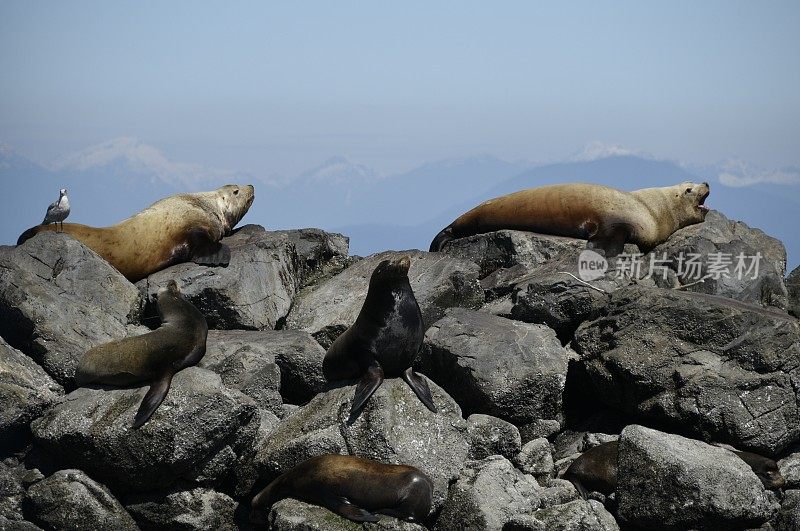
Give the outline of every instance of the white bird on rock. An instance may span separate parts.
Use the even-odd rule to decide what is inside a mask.
[[[70,212],[70,207],[66,189],[60,189],[60,195],[58,201],[51,204],[48,208],[42,224],[45,225],[52,223],[61,223],[61,229],[63,232],[63,222],[68,216]]]

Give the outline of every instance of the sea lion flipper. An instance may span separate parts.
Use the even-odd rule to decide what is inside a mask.
[[[175,362],[173,366],[174,371],[177,372],[183,369],[196,365],[204,355],[206,351],[205,344],[201,345],[196,345],[186,357]]]
[[[381,384],[384,379],[384,371],[377,362],[373,362],[367,369],[357,385],[350,412],[350,419],[355,418],[370,397]]]
[[[155,411],[163,401],[169,390],[173,374],[168,372],[161,379],[153,381],[150,388],[143,399],[138,410],[131,427],[137,429],[147,422]]]
[[[191,256],[191,261],[199,265],[214,266],[227,266],[230,262],[231,252],[229,247],[225,244],[218,242],[210,242],[205,245],[193,249]]]
[[[590,237],[587,244],[587,248],[604,250],[606,260],[612,258],[623,252],[625,243],[627,241],[629,231],[625,226],[619,225],[615,225],[608,227],[604,227],[597,231],[594,236]]]
[[[340,496],[330,495],[326,495],[323,500],[325,506],[333,512],[351,520],[359,522],[377,522],[381,519],[376,515],[351,503],[348,499]]]
[[[413,368],[409,367],[403,374],[403,378],[408,384],[418,397],[428,409],[435,413],[438,411],[434,403],[430,389],[427,382],[424,378],[413,371]]]

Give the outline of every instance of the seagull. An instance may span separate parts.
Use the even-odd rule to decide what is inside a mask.
[[[61,231],[63,231],[63,220],[67,218],[70,212],[70,207],[66,189],[60,189],[60,195],[58,201],[51,204],[48,208],[42,224],[45,225],[56,222],[61,224]]]

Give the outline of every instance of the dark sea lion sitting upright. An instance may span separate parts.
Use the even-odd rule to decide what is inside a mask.
[[[279,500],[290,497],[322,506],[348,519],[359,522],[375,522],[380,519],[373,513],[380,513],[413,522],[423,522],[431,511],[433,486],[431,479],[423,472],[413,466],[385,464],[355,456],[328,454],[308,459],[277,478],[255,496],[252,503],[251,521],[263,522],[266,511]]]
[[[616,490],[618,477],[618,463],[619,445],[618,440],[601,444],[586,451],[572,463],[561,478],[571,481],[583,498],[587,497],[590,492],[599,492],[607,496]],[[769,458],[746,451],[730,450],[747,464],[760,480],[766,489],[780,489],[786,484],[785,478],[781,475],[776,462]]]
[[[138,428],[146,422],[166,397],[174,374],[187,367],[196,365],[205,354],[208,329],[204,316],[190,303],[183,298],[174,279],[157,292],[157,304],[162,323],[158,329],[142,335],[109,342],[92,348],[84,354],[77,369],[75,379],[79,386],[96,383],[124,386],[145,382],[151,382],[150,388],[142,401],[132,424],[132,428]]]
[[[589,247],[602,249],[608,258],[621,253],[625,243],[635,243],[643,253],[665,241],[675,231],[686,226],[704,221],[708,209],[703,204],[709,193],[709,184],[685,182],[674,186],[642,189],[631,192],[626,192],[602,185],[581,183],[552,185],[523,190],[486,201],[459,217],[435,237],[430,246],[430,252],[440,251],[446,242],[458,238],[505,229],[520,230],[589,240]]]
[[[207,266],[227,266],[230,260],[230,249],[220,242],[246,214],[254,199],[254,186],[226,185],[214,191],[174,195],[159,201],[140,212],[112,226],[99,228],[78,224],[63,224],[61,230],[78,240],[98,254],[118,270],[130,281],[135,282],[155,272],[175,264],[190,261]],[[16,244],[20,245],[40,232],[57,230],[56,225],[39,225],[25,231],[19,238]]]
[[[351,418],[355,417],[386,376],[391,377],[402,376],[419,398],[431,411],[436,412],[429,387],[425,379],[414,372],[411,366],[422,345],[424,337],[424,328],[421,311],[415,298],[408,277],[410,258],[406,256],[399,259],[382,261],[372,273],[366,299],[354,324],[335,340],[326,353],[323,362],[324,377],[329,381],[334,381],[360,378],[350,411]]]

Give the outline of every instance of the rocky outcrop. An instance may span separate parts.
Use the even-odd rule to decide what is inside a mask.
[[[501,455],[511,460],[521,451],[521,438],[518,429],[512,424],[501,419],[487,415],[479,414],[472,414],[467,419],[467,429],[470,442],[469,459],[480,460],[493,455]]]
[[[786,280],[786,284],[788,295],[788,308],[789,312],[796,317],[800,318],[800,266],[792,271]]]
[[[364,302],[371,274],[381,261],[407,255],[411,257],[411,266],[408,277],[421,310],[426,328],[443,316],[445,308],[454,307],[478,308],[485,300],[478,281],[479,267],[472,262],[437,253],[427,253],[413,250],[401,252],[389,252],[373,255],[357,262],[329,280],[320,283],[298,297],[286,321],[286,328],[308,331],[326,348],[354,322]]]
[[[502,529],[516,517],[533,513],[540,507],[539,486],[533,478],[520,472],[506,459],[500,456],[492,456],[483,460],[468,462],[450,491],[448,498],[435,526],[435,530],[468,529]]]
[[[91,250],[70,236],[45,231],[18,247],[0,247],[0,334],[8,343],[36,360],[60,385],[70,388],[74,386],[73,379],[76,366],[84,352],[93,346],[130,335],[129,325],[139,319],[140,303],[137,290],[115,269]]]
[[[562,420],[562,396],[567,372],[568,352],[562,346],[552,330],[542,325],[522,323],[490,315],[486,313],[461,309],[453,309],[429,328],[425,337],[425,355],[420,357],[419,368],[452,396],[465,412],[489,414],[519,425],[529,423],[536,419]]]
[[[730,451],[680,436],[663,433],[640,426],[632,425],[624,429],[620,437],[618,498],[619,516],[628,523],[646,528],[668,529],[740,529],[756,527],[769,520],[778,509],[751,468]]]
[[[27,500],[27,489],[30,485],[43,479],[44,477],[39,470],[34,468],[30,469],[15,458],[8,458],[0,462],[0,529],[4,529],[2,519],[15,522],[24,521],[23,505]]]
[[[208,530],[231,531],[238,529],[235,517],[237,504],[231,497],[207,488],[198,487],[190,490],[181,490],[175,489],[165,492],[130,498],[125,506],[135,520],[140,529],[147,531],[151,530],[200,531]]]
[[[0,452],[5,452],[22,444],[30,437],[29,424],[43,414],[44,410],[57,401],[63,390],[44,370],[31,359],[9,345],[0,337],[0,401],[3,405],[0,411]]]
[[[307,286],[329,278],[339,273],[354,262],[355,258],[348,257],[349,249],[349,237],[336,233],[329,233],[319,229],[311,228],[274,231],[275,235],[286,235],[293,244],[300,259],[300,286]]]
[[[779,310],[768,310],[722,297],[660,289],[636,287],[615,292],[604,316],[580,327],[572,345],[581,357],[581,366],[595,387],[588,395],[628,414],[712,440],[774,456],[800,437],[799,413],[796,380],[800,363],[800,322]]]
[[[28,514],[31,520],[45,529],[81,531],[88,529],[113,529],[123,531],[134,531],[139,529],[129,514],[105,486],[94,481],[80,470],[61,470],[33,485],[28,490]]]
[[[532,475],[543,483],[554,475],[554,463],[550,444],[547,439],[541,438],[527,442],[513,460],[514,464],[524,473]]]
[[[285,499],[278,502],[272,507],[268,519],[268,529],[275,531],[357,531],[361,530],[384,531],[425,531],[425,527],[421,525],[403,521],[387,516],[380,515],[380,521],[375,523],[357,523],[339,516],[325,508],[293,499]]]
[[[35,447],[60,466],[78,468],[110,486],[117,492],[165,489],[180,479],[205,486],[215,486],[231,480],[239,459],[250,451],[259,425],[259,419],[254,401],[241,393],[224,387],[219,376],[204,369],[193,367],[181,371],[174,377],[168,395],[149,421],[140,429],[134,430],[129,427],[147,388],[121,389],[80,388],[67,395],[32,425]]]
[[[137,283],[144,301],[148,303],[147,315],[153,318],[155,314],[152,302],[154,294],[171,280],[176,280],[184,296],[205,315],[209,328],[254,330],[273,329],[288,314],[292,301],[300,286],[300,261],[294,245],[288,235],[269,232],[259,225],[246,225],[221,241],[231,248],[230,264],[226,267],[210,267],[189,263],[178,264],[153,274]]]
[[[253,399],[260,408],[268,410],[280,417],[284,416],[283,398],[295,403],[304,403],[324,388],[325,382],[322,372],[323,349],[309,334],[297,331],[212,331],[208,335],[207,352],[198,365],[220,375],[225,386],[242,392]]]
[[[386,379],[368,401],[364,409],[355,420],[348,421],[350,406],[355,390],[355,385],[343,385],[320,394],[280,423],[257,451],[256,462],[263,484],[307,459],[326,453],[348,454],[372,459],[384,463],[405,464],[417,467],[430,476],[434,483],[434,507],[440,507],[447,495],[448,484],[458,476],[469,450],[466,422],[461,416],[461,411],[457,404],[435,384],[430,383],[433,399],[439,413],[429,411],[402,378]]]
[[[658,283],[668,287],[693,284],[685,289],[697,292],[724,296],[747,302],[784,308],[787,304],[787,293],[783,282],[786,266],[786,250],[780,241],[767,235],[761,230],[752,228],[741,222],[730,220],[721,213],[713,210],[708,213],[704,222],[686,227],[676,232],[665,242],[653,249],[650,254],[655,260],[666,259],[666,279],[661,275],[653,275]],[[702,283],[696,282],[705,277]]]

